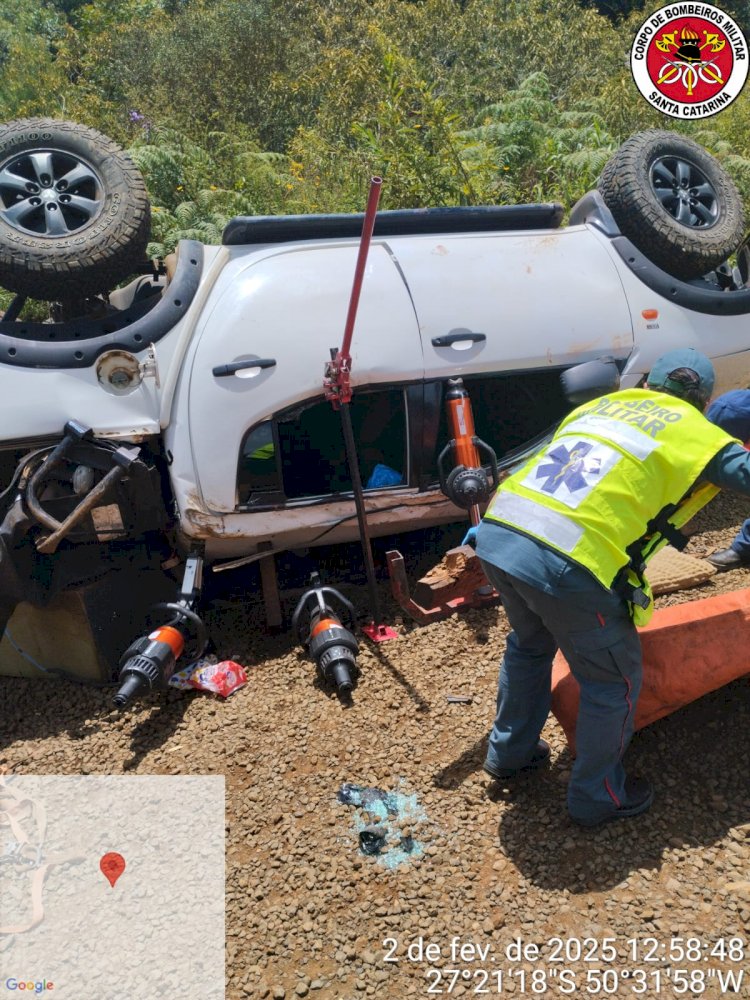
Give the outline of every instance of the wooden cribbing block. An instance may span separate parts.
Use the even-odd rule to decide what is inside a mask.
[[[448,551],[440,562],[416,583],[412,596],[415,602],[425,608],[432,608],[460,597],[470,597],[479,587],[488,586],[488,582],[476,553],[470,545],[462,545]]]

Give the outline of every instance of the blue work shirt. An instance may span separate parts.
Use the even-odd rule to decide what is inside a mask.
[[[511,528],[491,521],[482,521],[477,534],[476,552],[480,559],[489,562],[534,587],[556,596],[563,596],[567,592],[579,592],[602,587],[590,571],[579,564],[535,539]],[[734,443],[724,447],[708,464],[699,479],[743,495],[750,496],[750,453],[740,445]]]

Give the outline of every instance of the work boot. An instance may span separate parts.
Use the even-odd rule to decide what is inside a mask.
[[[550,745],[544,740],[540,739],[535,750],[530,759],[526,764],[518,768],[508,769],[497,768],[485,761],[483,769],[489,776],[496,780],[504,780],[513,777],[520,772],[536,770],[546,764],[550,758]]]
[[[734,549],[730,547],[724,550],[718,551],[706,557],[707,561],[721,571],[736,569],[748,565],[750,560],[744,558]]]
[[[653,802],[653,791],[649,783],[645,778],[635,777],[625,777],[625,796],[620,807],[601,817],[594,819],[587,819],[571,816],[572,821],[584,827],[594,827],[604,823],[638,815],[648,810]]]

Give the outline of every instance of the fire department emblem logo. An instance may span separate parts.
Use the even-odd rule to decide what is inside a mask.
[[[638,90],[650,104],[671,117],[690,120],[709,117],[723,110],[739,96],[748,76],[748,44],[740,28],[728,14],[716,7],[700,3],[676,3],[659,9],[649,16],[639,28],[631,50],[631,68]]]

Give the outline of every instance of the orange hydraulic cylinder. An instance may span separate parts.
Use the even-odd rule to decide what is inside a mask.
[[[750,588],[655,611],[649,625],[638,629],[643,653],[643,682],[635,713],[635,730],[639,729],[708,693],[750,672]],[[575,732],[579,702],[579,686],[562,654],[558,653],[553,664],[552,679],[552,710],[564,730],[570,750],[575,754]]]
[[[468,468],[481,468],[481,460],[477,449],[472,440],[475,435],[475,430],[470,400],[466,391],[462,389],[462,395],[447,399],[446,405],[451,437],[455,441],[454,450],[454,461],[456,465],[462,465]]]
[[[336,619],[330,618],[323,618],[312,628],[309,639],[311,639],[323,631],[333,628],[341,628],[341,622]]]
[[[171,626],[163,626],[158,628],[149,634],[148,638],[155,641],[163,642],[170,646],[176,660],[178,660],[184,649],[184,639],[181,633],[175,628]]]

